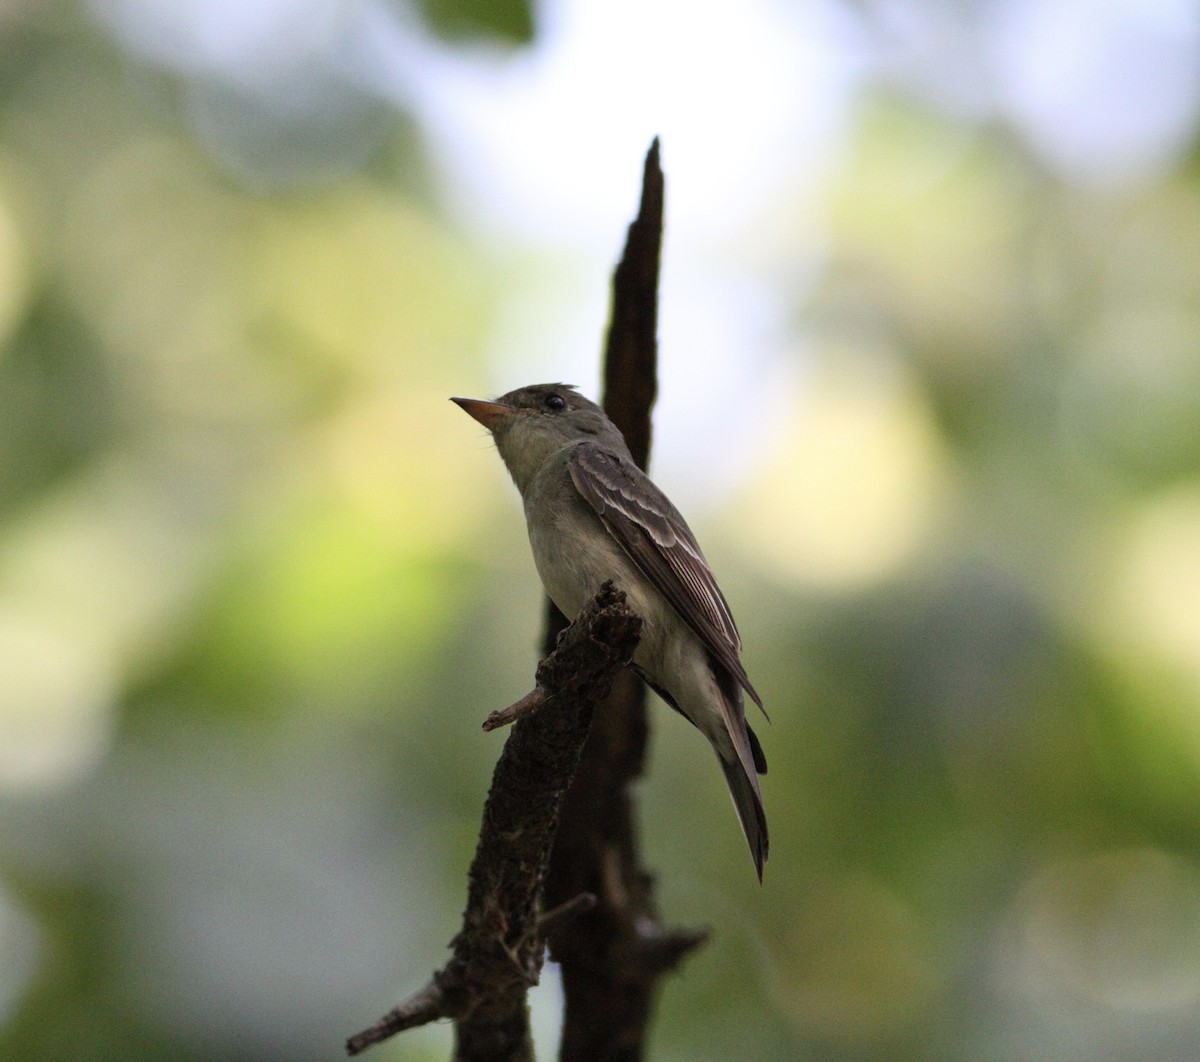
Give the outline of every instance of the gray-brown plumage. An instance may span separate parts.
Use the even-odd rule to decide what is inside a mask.
[[[741,640],[729,608],[689,527],[672,503],[634,463],[620,433],[599,407],[565,384],[539,384],[512,391],[493,402],[458,398],[452,400],[491,431],[500,453],[522,495],[533,556],[546,592],[568,619],[609,579],[626,593],[629,606],[643,619],[643,632],[633,663],[649,684],[709,739],[721,764],[760,879],[768,852],[767,824],[757,775],[767,770],[760,744],[745,720],[743,691],[763,707],[740,661]]]

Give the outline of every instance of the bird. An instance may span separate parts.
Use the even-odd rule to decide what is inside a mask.
[[[741,662],[741,638],[728,605],[693,534],[680,512],[634,461],[619,429],[600,408],[571,385],[548,383],[521,387],[492,400],[455,397],[451,399],[491,433],[498,451],[522,497],[530,545],[540,580],[553,603],[571,620],[606,581],[625,592],[628,605],[644,622],[632,665],[652,689],[707,738],[717,756],[761,883],[770,843],[759,776],[768,770],[763,749],[745,717],[744,693],[764,707]]]

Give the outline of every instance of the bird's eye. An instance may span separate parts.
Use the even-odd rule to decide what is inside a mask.
[[[556,393],[552,393],[545,396],[543,400],[543,404],[545,408],[553,412],[559,412],[565,409],[567,405],[566,400],[560,395]]]

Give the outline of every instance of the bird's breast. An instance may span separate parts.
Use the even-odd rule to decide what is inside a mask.
[[[644,621],[635,661],[648,673],[655,676],[672,670],[671,661],[684,647],[675,643],[698,641],[678,618],[668,602],[630,558],[574,486],[564,463],[561,468],[549,466],[534,479],[533,490],[526,495],[526,516],[531,549],[542,584],[551,600],[571,620],[607,580],[625,593],[628,606]]]
[[[557,508],[550,520],[529,520],[529,537],[536,566],[546,591],[564,615],[573,618],[587,600],[597,592],[605,581],[611,580],[630,595],[635,570],[629,558],[608,533],[596,515],[580,501]]]

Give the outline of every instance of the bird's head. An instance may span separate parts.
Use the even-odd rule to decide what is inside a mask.
[[[574,386],[562,384],[536,384],[513,390],[493,401],[463,398],[451,399],[492,433],[499,452],[518,487],[522,492],[545,461],[561,450],[582,441],[595,440],[606,448],[626,452],[625,444],[620,432],[597,405],[578,393]]]

